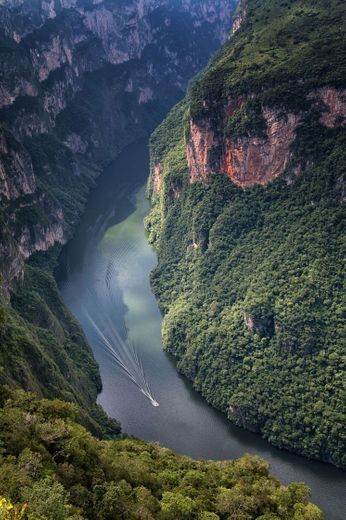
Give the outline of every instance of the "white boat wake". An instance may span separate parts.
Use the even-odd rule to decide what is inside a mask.
[[[104,257],[105,262],[104,269],[101,268],[100,272],[105,274],[104,278],[93,280],[92,287],[88,291],[88,296],[81,308],[86,319],[89,323],[97,339],[99,344],[111,359],[150,402],[155,407],[159,407],[159,403],[154,397],[145,374],[139,354],[135,344],[130,337],[129,332],[123,319],[116,325],[113,312],[113,309],[119,308],[122,303],[117,295],[116,284],[117,271],[116,266],[122,265],[127,256],[135,246],[127,245],[120,250],[116,248],[108,257]]]

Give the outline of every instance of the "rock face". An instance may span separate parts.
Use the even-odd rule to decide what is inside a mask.
[[[206,120],[198,124],[192,121],[190,123],[190,138],[187,144],[187,160],[190,171],[190,181],[193,182],[200,181],[205,182],[213,170],[210,158],[213,149],[217,147],[219,143],[214,131],[209,121]]]
[[[154,166],[153,175],[153,185],[154,193],[159,194],[161,189],[162,183],[162,181],[163,167],[161,163],[159,163]]]
[[[186,148],[187,161],[190,172],[190,182],[206,182],[211,174],[220,173],[226,174],[233,183],[243,188],[250,187],[257,184],[263,185],[267,184],[286,172],[292,156],[291,147],[295,139],[297,129],[305,113],[284,111],[279,107],[261,107],[261,116],[263,120],[264,128],[262,135],[254,135],[230,136],[225,133],[226,122],[242,109],[246,101],[242,96],[229,102],[226,107],[222,107],[220,114],[215,123],[215,114],[197,121],[191,120]],[[332,87],[325,87],[309,93],[307,98],[320,113],[320,123],[329,128],[344,125],[346,121],[346,92]],[[301,167],[296,167],[296,174],[300,171]]]
[[[244,320],[248,328],[252,333],[257,334],[262,337],[270,337],[274,335],[275,327],[274,318],[272,315],[266,316],[261,315],[259,316],[249,312],[245,312],[244,316]]]
[[[57,0],[47,10],[45,1],[38,2],[36,6],[24,1],[14,9],[13,2],[7,2],[0,12],[0,18],[3,37],[11,40],[13,54],[23,49],[14,43],[29,45],[29,53],[23,56],[29,69],[27,77],[21,77],[17,82],[1,81],[0,107],[10,104],[21,95],[36,96],[38,85],[47,79],[51,73],[65,66],[69,68],[69,83],[78,89],[78,80],[84,72],[98,69],[105,63],[117,65],[141,57],[145,48],[152,44],[156,46],[161,38],[167,46],[159,49],[179,59],[178,72],[184,58],[192,67],[191,74],[203,64],[209,53],[204,57],[200,51],[195,50],[185,56],[174,48],[175,42],[167,40],[167,33],[163,32],[160,17],[165,16],[164,27],[172,28],[180,15],[185,16],[187,21],[192,23],[192,35],[198,39],[202,36],[198,32],[204,30],[212,39],[210,52],[226,39],[230,24],[231,14],[227,0],[217,0],[207,3],[201,0],[194,2],[185,0],[180,7],[172,8],[166,0],[133,0],[121,6],[102,2],[84,2],[82,7],[75,7],[76,2],[64,2]],[[12,62],[11,67],[19,74],[17,65]],[[181,76],[180,80],[185,84],[189,78]],[[11,61],[12,56],[6,56],[1,59]],[[175,83],[180,83],[178,74]],[[189,43],[194,43],[192,37]]]
[[[271,109],[264,107],[262,111],[266,126],[266,137],[239,137],[235,139],[228,137],[220,138],[207,119],[200,123],[190,122],[190,138],[187,144],[187,159],[190,171],[190,182],[206,181],[213,172],[223,172],[237,185],[244,188],[259,184],[265,185],[283,173],[288,165],[290,157],[290,147],[295,137],[295,132],[300,120],[300,115],[291,113],[282,114],[280,110]]]
[[[0,193],[3,198],[14,200],[21,196],[32,194],[36,190],[36,185],[31,158],[27,151],[18,143],[10,140],[11,136],[2,129],[0,132],[0,152],[1,156],[0,169]],[[11,171],[11,175],[7,174]]]
[[[226,0],[184,0],[175,4],[167,0],[131,0],[127,2],[108,2],[104,0],[38,0],[7,0],[0,7],[0,43],[2,50],[0,57],[0,204],[4,218],[2,225],[11,237],[10,244],[2,241],[1,255],[5,257],[1,283],[6,294],[14,280],[21,276],[22,260],[37,251],[47,250],[56,243],[61,244],[66,241],[83,205],[83,200],[94,177],[126,144],[152,130],[173,103],[181,97],[191,76],[197,72],[226,38],[231,24],[230,2]],[[66,185],[69,197],[63,193]]]
[[[295,131],[300,120],[300,116],[292,113],[282,114],[276,110],[264,108],[263,113],[266,125],[267,136],[265,138],[253,137],[243,137],[233,141],[232,138],[227,138],[224,147],[224,152],[221,161],[220,170],[226,173],[229,178],[236,184],[244,188],[257,184],[266,184],[282,174],[285,170],[289,162],[290,156],[290,147],[295,138]]]
[[[320,119],[320,123],[330,128],[332,128],[338,125],[345,125],[346,121],[346,90],[342,89],[338,90],[331,87],[323,87],[311,93],[309,97],[314,101],[316,105],[322,112]]]
[[[246,17],[247,11],[247,9],[246,0],[241,0],[238,6],[233,20],[232,31],[233,34],[240,29],[241,26]]]

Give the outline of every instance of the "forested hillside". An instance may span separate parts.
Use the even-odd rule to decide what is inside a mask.
[[[73,405],[56,400],[37,400],[34,396],[22,391],[11,392],[1,387],[0,392],[0,439],[1,445],[0,464],[0,517],[5,520],[84,520],[150,520],[154,519],[167,520],[241,520],[322,520],[322,515],[318,508],[307,501],[308,489],[304,484],[293,483],[284,488],[268,474],[268,465],[258,457],[246,456],[236,461],[220,462],[194,461],[187,457],[179,457],[171,451],[152,444],[132,439],[98,441],[79,424],[77,410]]]
[[[175,356],[178,368],[213,406],[221,410],[236,424],[259,433],[276,446],[342,466],[346,465],[345,452],[345,347],[343,240],[345,218],[346,64],[345,39],[346,5],[340,0],[269,1],[249,0],[241,3],[231,39],[192,84],[188,96],[153,134],[151,142],[152,171],[148,189],[154,207],[146,222],[149,235],[159,254],[159,264],[152,274],[152,284],[164,314],[163,338],[166,350]]]

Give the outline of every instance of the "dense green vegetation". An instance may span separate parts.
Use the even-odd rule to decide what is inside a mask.
[[[117,422],[109,419],[100,407],[95,404],[97,394],[101,389],[101,382],[97,365],[81,329],[63,303],[52,275],[40,268],[28,266],[23,284],[19,289],[10,306],[4,304],[0,306],[0,383],[13,387],[19,386],[25,389],[35,391],[38,395],[50,398],[58,397],[78,404],[85,424],[97,435],[118,433],[120,428]]]
[[[177,456],[170,450],[134,439],[97,440],[79,424],[77,410],[73,405],[56,400],[38,400],[32,395],[19,390],[12,392],[0,386],[0,464],[0,517],[6,520],[24,518],[31,520],[122,520],[149,520],[153,519],[172,520],[252,520],[322,520],[322,515],[318,508],[307,501],[308,489],[303,483],[292,483],[285,488],[269,475],[267,463],[257,457],[247,455],[237,461],[227,462],[194,461],[187,457]],[[11,504],[16,504],[16,508],[11,509]]]
[[[199,118],[231,95],[257,93],[266,105],[282,104],[288,107],[298,109],[306,106],[306,94],[315,88],[326,84],[338,86],[344,86],[346,74],[346,50],[343,43],[345,30],[345,4],[343,0],[242,0],[246,7],[246,17],[240,29],[216,55],[210,64],[194,82],[190,94],[190,108],[193,118]]]
[[[162,166],[161,192],[156,193],[151,179],[148,186],[154,207],[146,222],[150,240],[156,245],[160,262],[152,275],[152,284],[164,314],[163,340],[166,349],[176,357],[178,369],[188,377],[209,402],[222,411],[236,424],[260,433],[274,445],[346,467],[346,440],[344,426],[346,419],[344,382],[345,366],[344,273],[343,269],[345,212],[343,204],[343,178],[346,161],[345,127],[325,128],[305,96],[313,86],[324,84],[340,85],[345,65],[341,28],[346,19],[344,1],[264,2],[248,1],[248,15],[244,25],[193,84],[188,98],[174,110],[152,137],[152,162]],[[185,154],[187,118],[207,118],[218,128],[226,97],[250,92],[259,92],[252,101],[234,115],[223,131],[234,139],[243,135],[262,135],[263,129],[257,104],[270,104],[282,110],[305,110],[292,150],[292,157],[286,175],[265,187],[258,186],[245,190],[236,187],[224,175],[212,175],[208,183],[190,183]],[[296,178],[292,173],[298,164],[303,165],[301,174]]]

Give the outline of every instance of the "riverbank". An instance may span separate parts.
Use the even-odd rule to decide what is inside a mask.
[[[215,459],[237,458],[247,452],[262,456],[271,463],[273,474],[285,483],[293,480],[304,481],[312,488],[312,498],[324,511],[328,520],[343,520],[346,512],[346,502],[343,492],[346,481],[345,473],[331,466],[306,459],[274,448],[258,436],[231,425],[223,415],[210,407],[200,395],[195,392],[187,380],[177,374],[173,361],[162,351],[161,334],[161,316],[149,283],[149,273],[156,264],[156,255],[147,241],[142,220],[150,207],[143,191],[148,171],[147,142],[141,142],[130,146],[100,178],[96,189],[91,193],[86,212],[74,240],[67,247],[65,255],[68,260],[70,274],[62,285],[62,293],[65,301],[80,322],[88,338],[100,367],[103,385],[103,390],[99,397],[99,401],[110,415],[120,420],[124,431],[147,440],[159,441],[161,445],[173,448],[176,452],[200,458]],[[89,314],[96,316],[101,302],[95,298],[95,291],[102,296],[102,307],[108,300],[105,296],[109,259],[113,259],[115,276],[111,277],[111,292],[113,299],[108,310],[112,317],[112,323],[125,342],[127,334],[135,346],[153,396],[161,405],[157,408],[153,407],[150,401],[112,359],[85,314],[85,307],[89,307]]]

